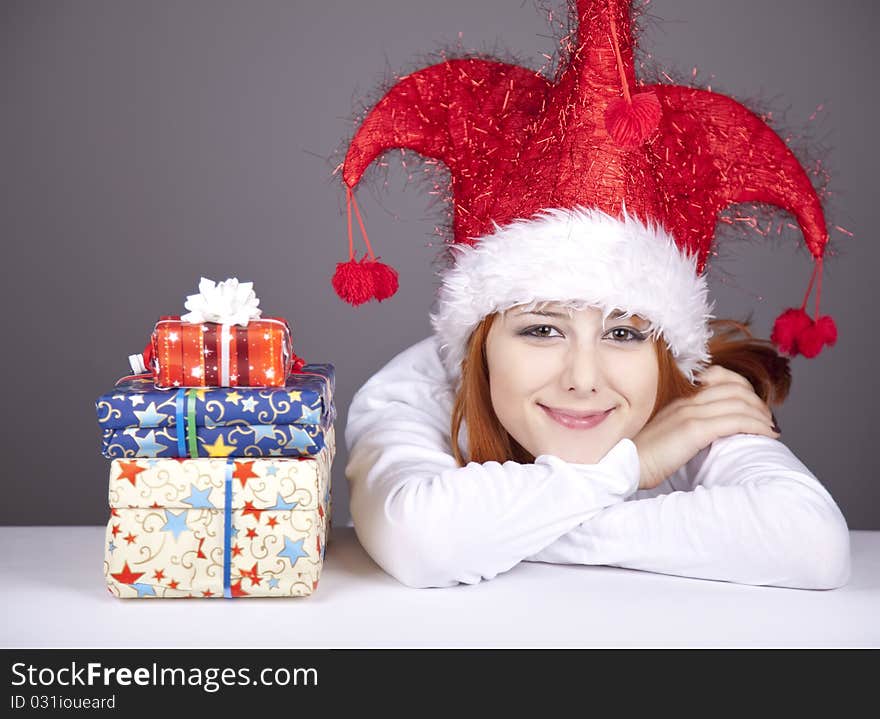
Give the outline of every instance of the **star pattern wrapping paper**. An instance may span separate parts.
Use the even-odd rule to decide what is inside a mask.
[[[191,457],[213,458],[231,457],[265,457],[274,456],[305,457],[317,454],[324,447],[326,427],[311,425],[252,425],[243,424],[216,428],[194,427],[195,445],[185,438],[181,452],[181,439],[175,428],[161,429],[146,429],[130,428],[104,431],[102,451],[104,456],[111,459],[141,457],[184,458]]]
[[[173,390],[158,389],[149,376],[123,378],[113,390],[102,395],[96,402],[97,417],[102,436],[102,454],[109,459],[143,457],[256,457],[279,456],[301,457],[316,455],[325,446],[324,433],[337,417],[333,398],[335,390],[335,370],[332,364],[309,364],[299,372],[290,374],[284,387],[193,388]]]
[[[119,598],[286,597],[311,595],[317,588],[324,557],[332,507],[330,470],[335,453],[335,432],[332,424],[325,433],[326,444],[317,455],[302,459],[278,458],[117,459],[111,462],[109,482],[110,515],[106,529],[103,571],[109,592]]]
[[[183,322],[179,317],[167,316],[158,321],[151,336],[152,353],[157,386],[172,388],[187,386],[281,386],[291,368],[293,357],[291,332],[288,323],[280,318],[252,319],[246,326],[224,325],[213,322],[193,323]]]

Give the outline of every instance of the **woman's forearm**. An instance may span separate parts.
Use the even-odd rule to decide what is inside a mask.
[[[628,501],[603,510],[527,560],[531,561],[607,565],[692,577],[759,585],[817,589],[835,588],[848,582],[850,571],[849,534],[845,519],[830,495],[806,467],[781,442],[752,435],[738,435],[716,441],[698,475],[692,491],[676,491],[665,495]]]
[[[624,439],[595,465],[570,464],[548,454],[537,458],[534,464],[486,462],[459,467],[446,449],[449,441],[444,426],[423,410],[435,389],[428,384],[409,383],[407,404],[384,400],[381,385],[366,386],[352,401],[346,434],[350,454],[345,473],[350,485],[350,507],[357,536],[366,550],[383,569],[403,583],[416,587],[442,587],[462,583],[475,583],[504,572],[565,534],[605,507],[622,502],[638,489],[639,467],[635,446],[630,439]]]

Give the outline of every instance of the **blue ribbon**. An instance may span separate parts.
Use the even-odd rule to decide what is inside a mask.
[[[176,419],[176,429],[178,449],[178,457],[187,457],[185,438],[185,389],[179,389],[176,393],[175,399]]]
[[[230,585],[231,581],[231,548],[232,526],[232,498],[233,488],[232,484],[233,476],[233,458],[227,458],[225,478],[224,529],[224,597],[228,598],[232,598]]]

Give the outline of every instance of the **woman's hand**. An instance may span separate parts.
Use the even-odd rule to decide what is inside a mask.
[[[739,433],[759,434],[776,439],[781,435],[773,429],[775,421],[769,407],[758,397],[749,381],[741,375],[717,365],[712,365],[696,377],[701,389],[693,396],[675,400],[659,411],[633,439],[638,451],[641,467],[640,489],[650,489],[656,487],[716,439]]]

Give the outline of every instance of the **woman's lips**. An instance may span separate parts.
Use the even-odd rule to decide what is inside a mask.
[[[539,405],[551,419],[568,428],[575,429],[587,429],[592,428],[598,425],[612,412],[614,407],[604,412],[584,417],[577,417],[555,411],[543,405]]]

